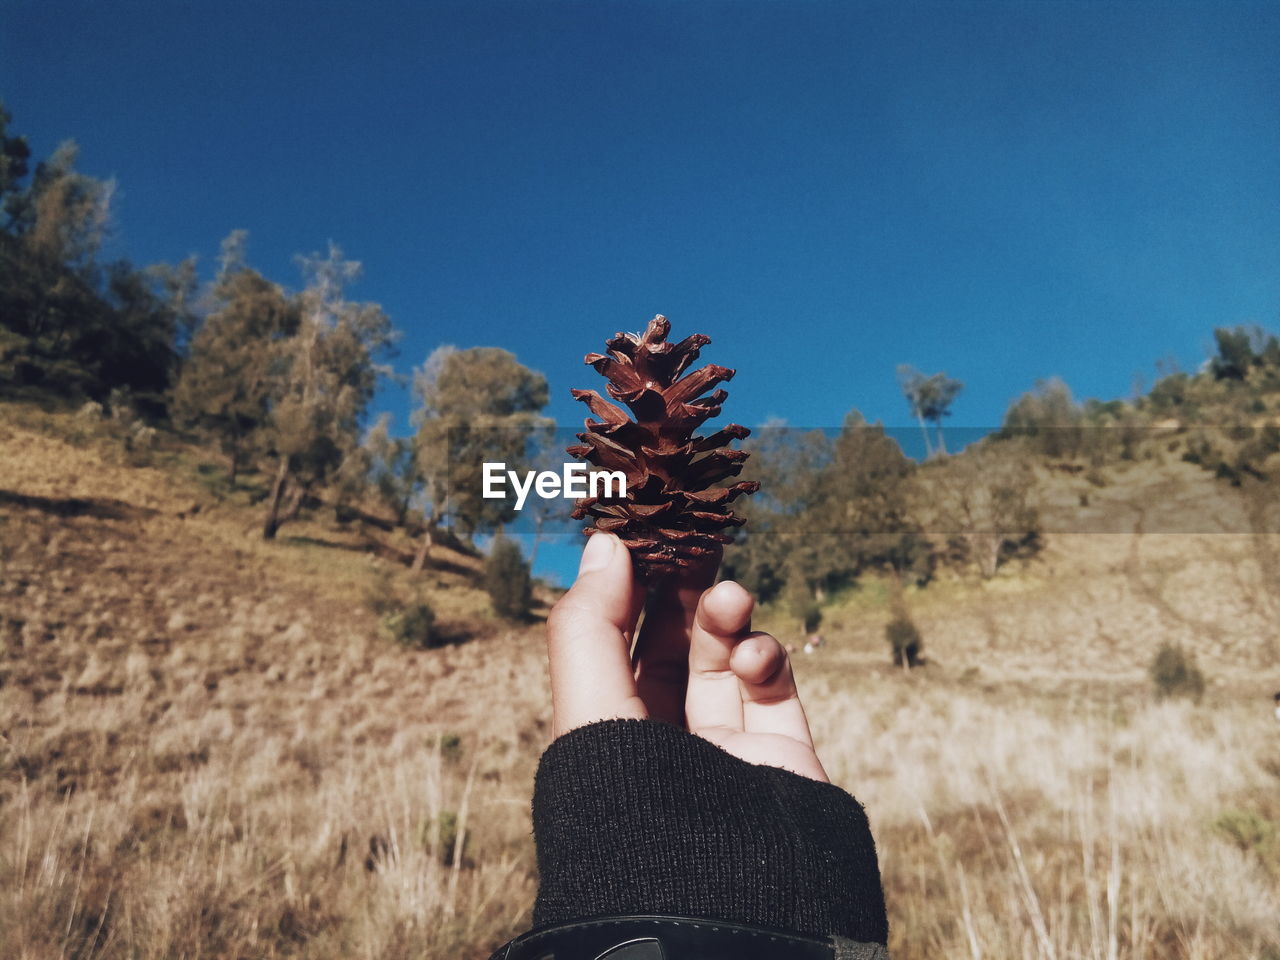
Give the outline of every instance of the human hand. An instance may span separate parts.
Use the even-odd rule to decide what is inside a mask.
[[[587,541],[576,582],[552,610],[548,620],[548,644],[555,736],[596,721],[614,718],[660,719],[680,726],[747,762],[781,768],[817,781],[829,781],[816,753],[786,652],[775,637],[749,629],[755,599],[737,583],[728,580],[711,587],[717,563],[712,562],[654,591],[632,656],[632,642],[641,609],[645,606],[645,590],[634,581],[630,552],[614,534],[596,533]]]

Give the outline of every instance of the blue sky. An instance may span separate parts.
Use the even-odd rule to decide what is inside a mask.
[[[0,19],[0,93],[40,156],[66,136],[80,141],[82,170],[120,181],[114,250],[142,264],[198,253],[210,268],[221,237],[236,227],[250,230],[250,261],[274,280],[298,283],[292,256],[337,242],[366,269],[352,296],[381,302],[403,334],[397,366],[407,372],[439,344],[504,346],[551,379],[555,419],[569,425],[582,417],[567,391],[596,379],[580,358],[617,329],[637,329],[661,311],[680,333],[706,331],[715,341],[703,356],[739,369],[725,415],[751,426],[773,416],[798,425],[835,426],[852,406],[893,426],[910,423],[894,377],[898,363],[947,372],[966,382],[951,421],[959,426],[996,426],[1011,399],[1041,377],[1060,374],[1080,396],[1122,397],[1165,356],[1192,369],[1206,356],[1213,326],[1277,322],[1280,290],[1280,5],[1273,3],[854,3],[780,2],[155,3],[6,0]],[[406,423],[407,395],[389,387],[378,401]]]

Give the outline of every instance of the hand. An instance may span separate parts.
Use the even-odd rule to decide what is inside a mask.
[[[629,549],[613,534],[596,533],[586,543],[576,583],[554,607],[548,620],[548,642],[555,736],[596,721],[613,718],[655,718],[679,725],[747,762],[778,767],[818,781],[828,780],[816,753],[786,652],[773,636],[749,630],[754,598],[736,582],[727,581],[711,586],[719,559],[654,591],[632,659],[632,640],[646,593],[634,580]]]

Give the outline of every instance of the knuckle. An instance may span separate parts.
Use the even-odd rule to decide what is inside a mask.
[[[783,691],[763,694],[752,697],[751,702],[759,706],[769,706],[784,703],[795,699],[795,695],[794,691],[788,690]]]

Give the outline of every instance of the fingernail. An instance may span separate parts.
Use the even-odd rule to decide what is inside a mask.
[[[613,553],[615,541],[615,537],[604,534],[594,534],[589,537],[580,562],[579,575],[604,569],[610,563]]]

